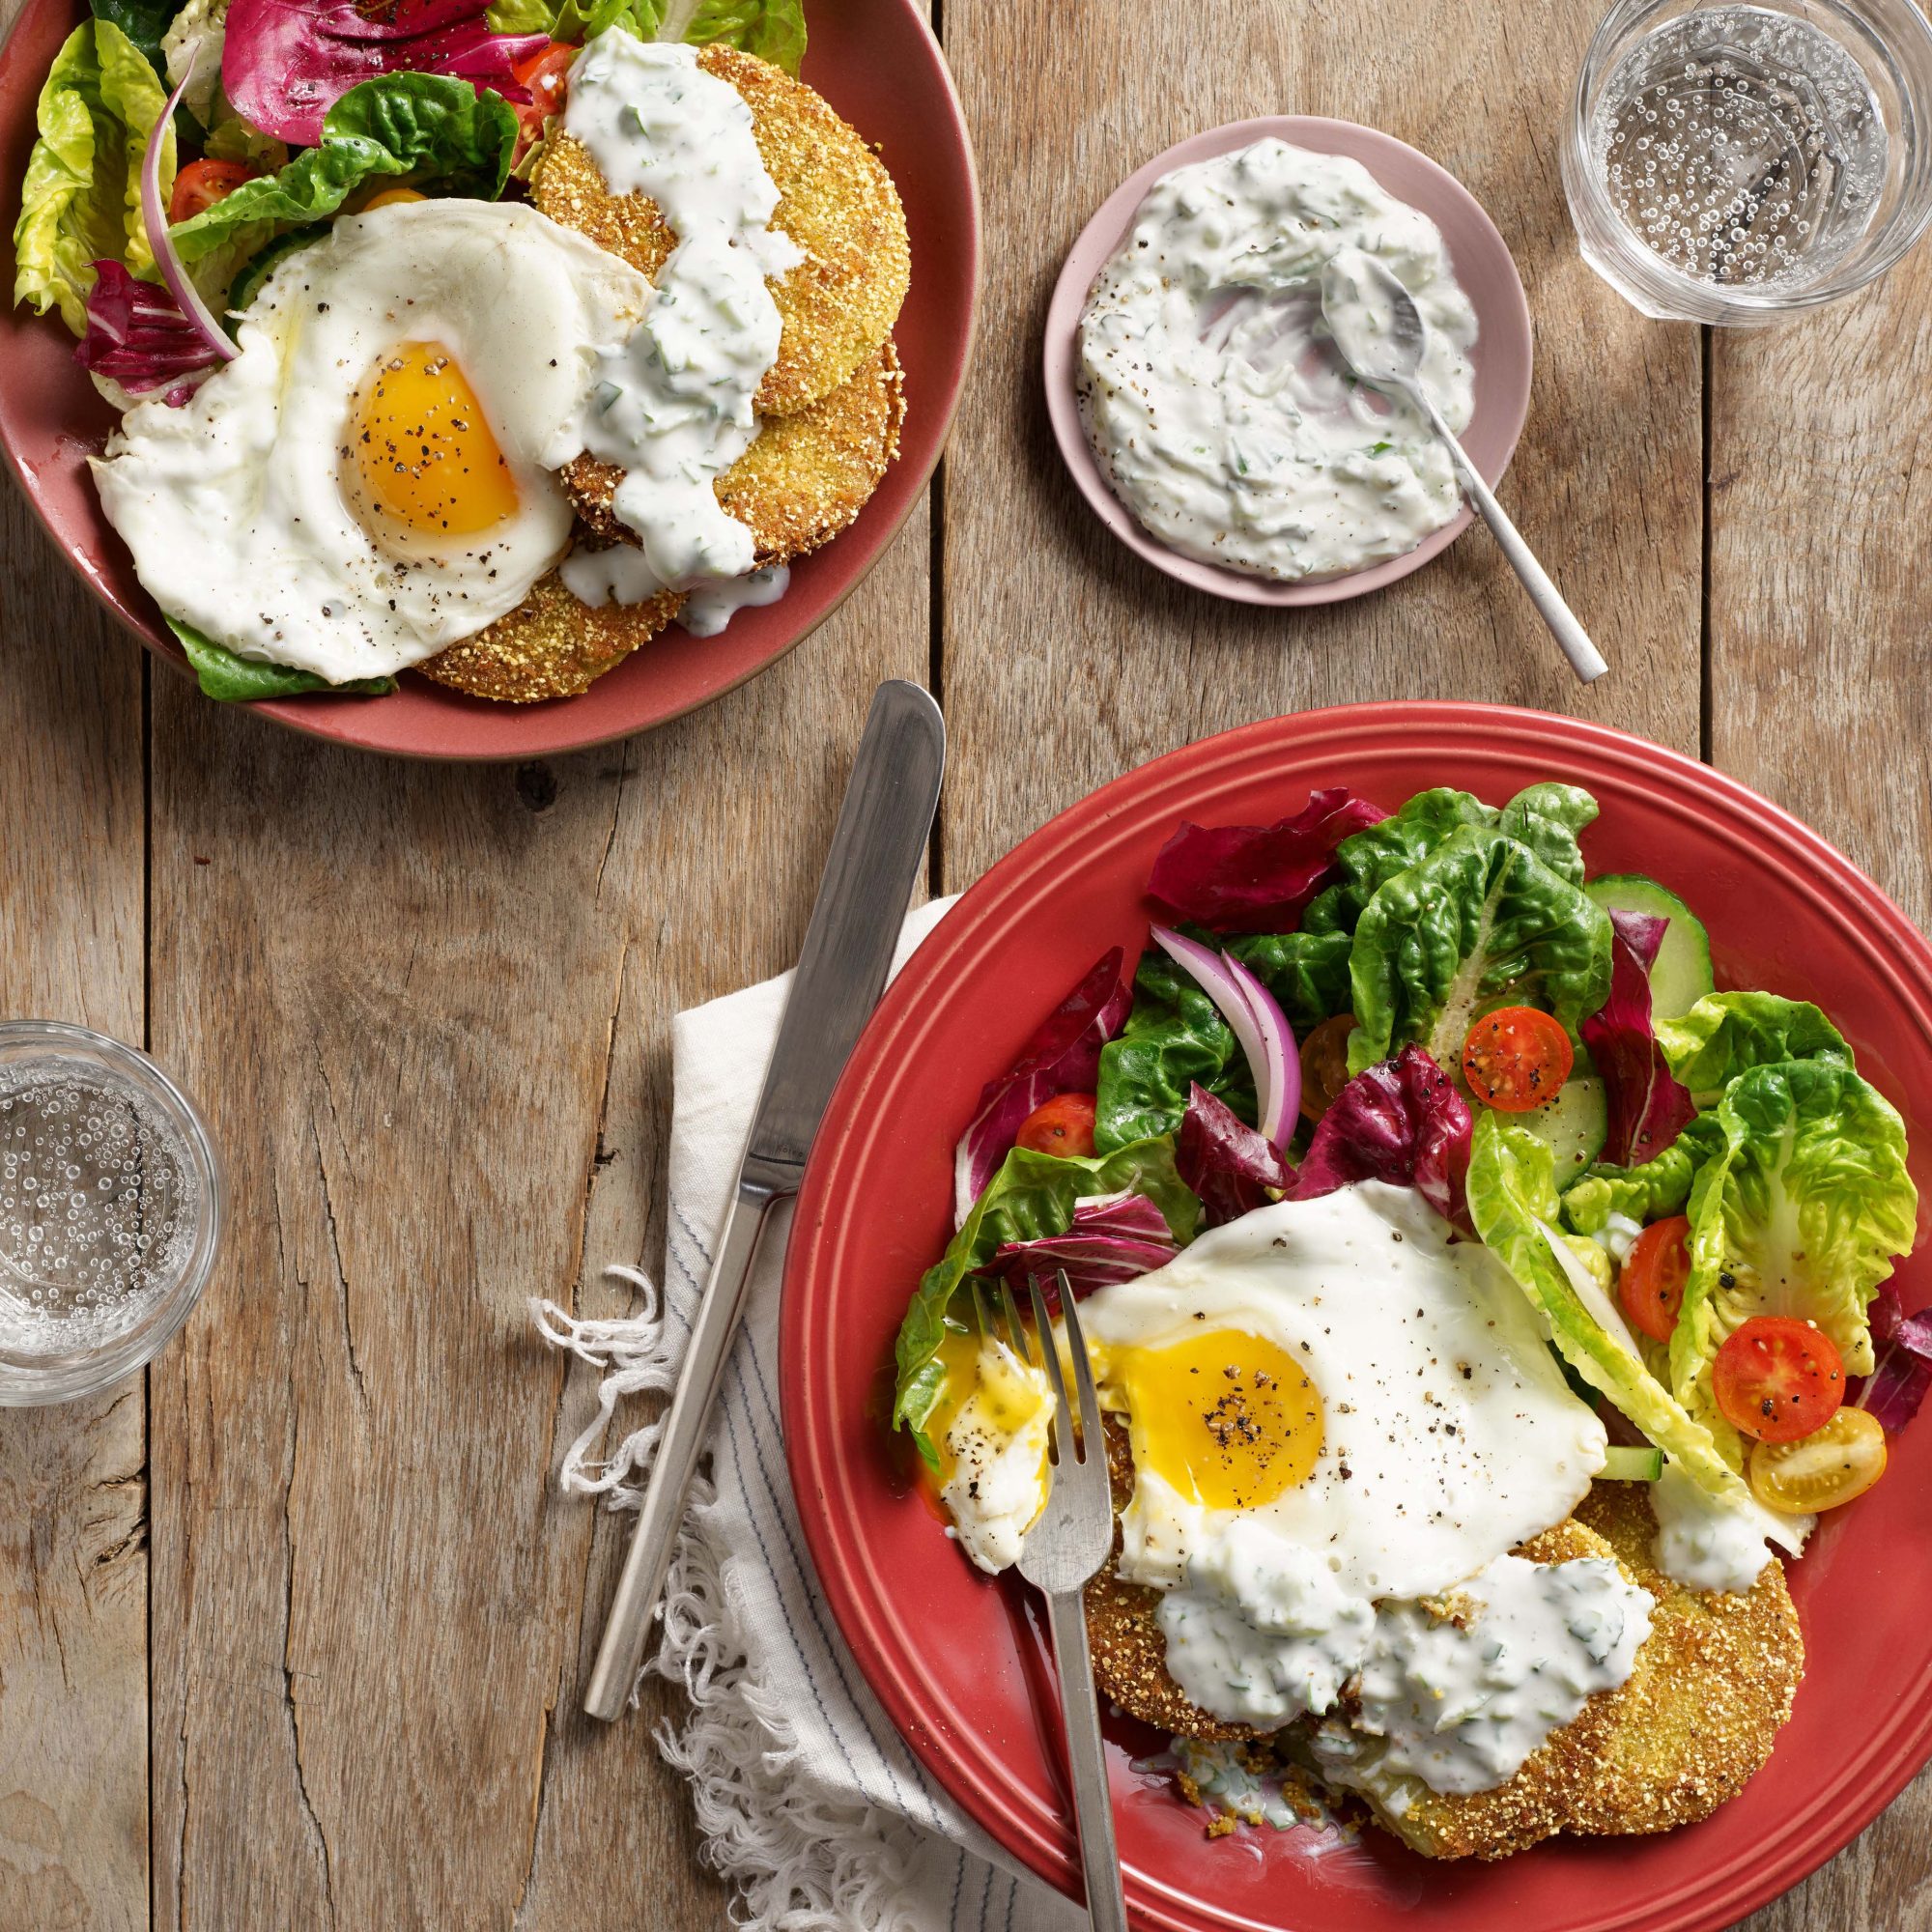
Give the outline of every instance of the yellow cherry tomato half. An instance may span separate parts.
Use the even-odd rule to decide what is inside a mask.
[[[1312,1123],[1318,1122],[1348,1082],[1348,1039],[1357,1024],[1351,1012],[1324,1020],[1308,1033],[1298,1047],[1303,1081],[1299,1112]]]
[[[392,186],[382,190],[371,196],[364,206],[362,212],[367,213],[382,207],[424,201],[428,198],[419,191],[406,186]]]
[[[1750,1453],[1747,1473],[1752,1492],[1764,1506],[1783,1514],[1804,1515],[1836,1508],[1859,1497],[1875,1485],[1886,1470],[1888,1452],[1884,1429],[1864,1409],[1842,1406],[1817,1432],[1794,1441],[1759,1441]]]

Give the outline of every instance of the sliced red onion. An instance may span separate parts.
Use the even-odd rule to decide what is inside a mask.
[[[160,168],[165,136],[176,109],[191,80],[196,61],[190,58],[188,68],[149,134],[141,174],[142,208],[150,245],[161,276],[186,319],[202,331],[212,357],[223,361],[234,358],[239,353],[194,286],[172,242],[166,208],[160,192]]]
[[[1242,963],[1162,925],[1151,927],[1151,938],[1196,980],[1233,1031],[1252,1069],[1256,1085],[1260,1130],[1278,1147],[1286,1144],[1300,1106],[1300,1065],[1293,1035],[1278,1004],[1258,978]]]

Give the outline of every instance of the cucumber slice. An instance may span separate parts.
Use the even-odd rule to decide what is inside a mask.
[[[1634,1446],[1612,1445],[1606,1450],[1605,1465],[1599,1473],[1604,1480],[1614,1481],[1655,1482],[1662,1477],[1663,1461],[1662,1452],[1653,1446]]]
[[[1650,973],[1654,1019],[1675,1019],[1688,1012],[1696,1001],[1715,990],[1708,937],[1705,927],[1684,901],[1653,879],[1638,874],[1613,874],[1590,881],[1584,889],[1590,899],[1606,910],[1622,910],[1665,917],[1669,922]]]
[[[1548,1105],[1511,1117],[1552,1150],[1555,1184],[1561,1192],[1582,1177],[1604,1147],[1607,1132],[1606,1090],[1600,1075],[1583,1069],[1580,1064]]]
[[[234,276],[222,319],[224,328],[233,337],[240,328],[236,314],[247,307],[271,270],[291,254],[325,236],[328,231],[327,223],[313,224],[273,240],[243,264]]]

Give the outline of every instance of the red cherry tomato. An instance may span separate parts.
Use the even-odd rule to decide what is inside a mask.
[[[1561,1024],[1548,1014],[1528,1006],[1504,1008],[1479,1018],[1469,1029],[1463,1051],[1463,1069],[1469,1091],[1480,1100],[1502,1112],[1526,1112],[1554,1099],[1574,1066],[1574,1048]]]
[[[1036,1152],[1063,1156],[1091,1157],[1094,1152],[1095,1095],[1091,1094],[1064,1094],[1044,1103],[1021,1124],[1015,1144]]]
[[[171,225],[185,221],[219,202],[244,183],[257,177],[262,170],[241,162],[204,158],[191,161],[178,171],[169,201],[168,217]]]
[[[1830,1422],[1843,1401],[1844,1378],[1840,1353],[1828,1336],[1810,1323],[1785,1317],[1753,1317],[1743,1323],[1719,1348],[1713,1366],[1713,1392],[1721,1414],[1740,1432],[1763,1441],[1782,1443],[1808,1436]]]
[[[1688,1244],[1690,1223],[1682,1214],[1647,1227],[1634,1243],[1620,1274],[1619,1293],[1626,1313],[1642,1333],[1656,1341],[1668,1342],[1676,1324],[1690,1265]]]
[[[561,111],[564,101],[568,71],[580,48],[554,42],[512,67],[513,79],[531,94],[530,101],[515,107],[521,126],[518,158],[543,137],[545,117]]]

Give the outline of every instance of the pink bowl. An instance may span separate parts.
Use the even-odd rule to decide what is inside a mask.
[[[1080,419],[1075,389],[1079,320],[1094,280],[1130,231],[1141,203],[1157,180],[1179,168],[1274,137],[1312,151],[1354,158],[1392,195],[1428,214],[1445,239],[1457,277],[1478,313],[1475,412],[1463,442],[1481,474],[1493,487],[1506,469],[1526,417],[1531,383],[1531,324],[1522,285],[1504,241],[1479,203],[1453,176],[1418,151],[1385,133],[1340,120],[1292,115],[1226,124],[1183,141],[1143,166],[1105,201],[1075,242],[1055,287],[1044,331],[1044,377],[1049,414],[1058,445],[1076,485],[1104,525],[1128,548],[1178,581],[1227,599],[1276,608],[1313,606],[1350,599],[1400,580],[1439,553],[1466,527],[1474,513],[1467,507],[1407,553],[1345,576],[1282,583],[1182,556],[1151,535],[1113,493],[1099,470]]]
[[[308,734],[405,756],[503,760],[554,753],[627,737],[707,703],[762,670],[822,623],[856,587],[908,517],[938,461],[957,405],[973,336],[980,274],[979,195],[969,139],[943,55],[914,0],[845,0],[813,8],[804,77],[886,156],[905,205],[913,261],[912,288],[895,330],[908,412],[898,459],[851,528],[794,567],[790,591],[778,605],[741,612],[722,637],[701,640],[673,626],[579,696],[529,706],[494,705],[407,673],[397,694],[374,699],[312,696],[250,707]],[[136,579],[128,554],[101,513],[85,459],[100,450],[117,418],[72,359],[73,341],[57,319],[12,307],[0,313],[0,446],[53,538],[105,606],[160,658],[185,672],[185,660]],[[87,10],[71,0],[28,0],[0,55],[0,182],[15,197],[35,136],[35,99],[56,50]],[[6,242],[0,279],[11,290],[14,264]],[[17,199],[4,213],[9,237],[18,213]]]

